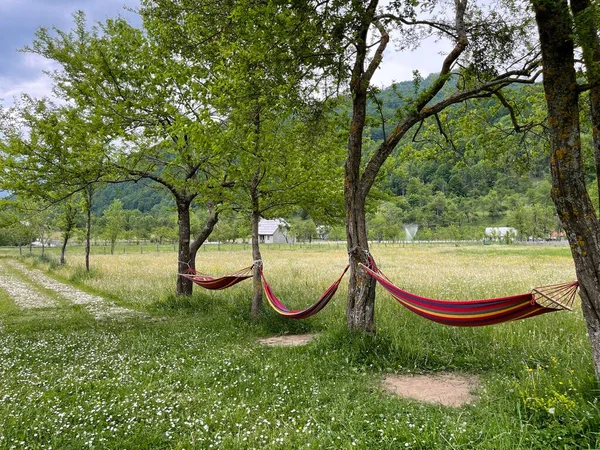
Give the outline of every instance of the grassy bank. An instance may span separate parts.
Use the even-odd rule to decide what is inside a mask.
[[[153,318],[97,322],[77,307],[64,306],[53,310],[23,311],[15,308],[7,294],[0,290],[0,353],[0,448],[390,448],[449,449],[600,448],[600,410],[582,312],[548,314],[521,322],[472,329],[452,328],[428,322],[399,307],[384,291],[378,291],[377,308],[377,337],[349,334],[345,329],[345,281],[333,302],[322,313],[304,322],[285,320],[266,308],[260,324],[249,321],[250,281],[221,292],[198,291],[188,299],[174,297],[176,255],[164,252],[138,254],[95,255],[91,276],[81,270],[82,255],[70,255],[68,267],[58,267],[52,258],[42,263],[31,257],[24,261],[51,270],[53,276],[105,296],[123,306],[150,313]],[[380,245],[371,249],[381,268],[396,284],[421,295],[451,299],[494,297],[528,291],[533,286],[574,279],[573,265],[567,248],[491,247],[405,247]],[[291,307],[303,307],[314,301],[344,268],[347,258],[343,247],[264,247],[265,274],[276,293]],[[379,379],[387,373],[477,373],[484,383],[474,404],[456,409],[395,398],[379,389]],[[240,247],[199,253],[198,266],[209,274],[225,274],[251,264],[250,252]],[[256,344],[256,337],[296,332],[321,332],[317,339],[303,348],[270,348]]]

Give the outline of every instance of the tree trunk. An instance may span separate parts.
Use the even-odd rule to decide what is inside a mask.
[[[262,269],[262,259],[260,250],[259,235],[259,222],[261,217],[260,206],[260,199],[259,186],[264,174],[262,167],[260,155],[261,141],[261,117],[260,106],[257,100],[251,119],[254,127],[254,155],[256,162],[256,168],[252,179],[249,186],[249,190],[251,205],[252,250],[253,262],[253,294],[251,306],[251,320],[258,321],[262,311],[262,303],[263,297],[262,282],[260,272]]]
[[[86,271],[89,272],[90,270],[90,262],[91,240],[91,208],[88,208],[86,212],[86,232],[85,255],[85,263]]]
[[[91,240],[91,234],[92,220],[91,216],[93,196],[93,188],[91,185],[86,187],[85,191],[86,195],[85,203],[86,207],[86,233],[85,256],[85,263],[86,271],[89,272],[90,270],[90,262]]]
[[[63,265],[67,262],[65,257],[67,245],[68,241],[70,237],[70,233],[65,233],[63,237],[63,242],[61,247],[60,260],[60,264]]]
[[[349,287],[346,314],[346,319],[349,330],[370,333],[375,333],[374,309],[375,301],[375,281],[359,264],[368,265],[369,248],[366,228],[365,207],[365,200],[357,193],[351,191],[347,186],[346,199],[347,244],[350,261],[350,270]]]
[[[110,254],[113,255],[114,253],[116,241],[111,239],[111,243]]]
[[[346,319],[349,330],[371,333],[375,332],[374,314],[375,292],[375,282],[359,265],[359,263],[367,264],[368,244],[366,228],[365,201],[367,193],[363,187],[360,176],[362,153],[363,133],[366,121],[367,91],[369,84],[370,78],[365,75],[364,65],[367,53],[367,38],[371,20],[366,18],[358,32],[358,49],[350,83],[353,102],[352,118],[349,129],[348,148],[345,166],[345,186],[344,190],[346,222],[347,248],[350,260],[350,271],[347,306],[346,311]],[[369,16],[374,13],[378,1],[371,1],[368,8],[370,12]]]
[[[260,219],[260,214],[257,208],[253,208],[251,219],[252,235],[252,254],[254,263],[253,274],[253,294],[251,306],[251,318],[255,321],[259,319],[262,311],[262,307],[263,293],[260,272],[262,265],[262,259],[260,250],[259,239],[258,226]],[[256,206],[258,206],[258,200],[256,199]]]
[[[552,197],[566,233],[574,260],[577,277],[580,284],[580,294],[582,301],[582,309],[586,322],[593,355],[596,377],[600,378],[600,225],[585,185],[584,172],[581,150],[578,101],[579,93],[574,66],[574,45],[571,37],[573,24],[566,0],[532,0],[540,36],[543,65],[543,80],[546,100],[548,108],[548,126],[551,143]]]
[[[182,199],[177,199],[178,222],[179,236],[178,259],[178,273],[185,273],[190,269],[195,269],[195,260],[192,256],[190,250],[190,236],[191,232],[190,223],[190,201]],[[193,282],[182,276],[177,277],[176,291],[177,295],[191,295],[193,291]]]

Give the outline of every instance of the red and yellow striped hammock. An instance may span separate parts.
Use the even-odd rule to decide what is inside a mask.
[[[283,304],[281,300],[275,295],[271,287],[267,282],[261,267],[260,270],[260,274],[262,279],[263,289],[268,302],[273,310],[280,315],[294,319],[303,319],[311,316],[322,310],[334,296],[342,279],[350,266],[346,266],[346,267],[340,276],[322,295],[314,304],[304,309],[298,310],[291,310]]]
[[[535,288],[529,293],[497,298],[474,300],[452,301],[440,300],[419,296],[395,286],[379,269],[372,258],[369,258],[369,266],[361,265],[368,273],[402,305],[411,311],[429,320],[446,325],[469,327],[490,325],[529,318],[546,313],[564,310],[571,310],[579,285],[578,281],[551,285]],[[327,289],[315,303],[304,309],[291,310],[276,296],[267,281],[260,266],[259,270],[263,287],[268,303],[275,312],[288,318],[303,319],[320,312],[334,296],[349,266],[346,267],[339,278]],[[216,290],[226,289],[252,276],[253,265],[226,276],[215,278],[192,271],[182,275],[205,289]]]
[[[433,299],[416,295],[395,286],[379,269],[371,259],[370,267],[360,264],[379,284],[391,294],[394,299],[411,311],[429,320],[446,325],[469,327],[491,325],[499,323],[524,319],[546,313],[571,309],[579,285],[577,281],[534,288],[530,293],[498,298],[460,301],[448,301]]]
[[[249,266],[231,274],[216,278],[196,272],[195,270],[190,268],[187,273],[179,274],[182,276],[192,281],[205,289],[212,290],[220,290],[228,288],[240,282],[252,277],[252,272],[253,266]]]

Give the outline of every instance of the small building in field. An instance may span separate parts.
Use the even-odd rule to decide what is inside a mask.
[[[517,236],[518,232],[515,228],[511,227],[485,227],[485,234],[486,238],[501,240],[508,238],[509,239],[513,239]]]
[[[272,244],[291,243],[292,241],[288,233],[289,226],[284,219],[278,218],[280,219],[273,219],[269,220],[265,219],[261,219],[258,226],[259,242],[266,244]]]
[[[552,231],[549,235],[547,239],[548,240],[556,241],[560,241],[564,239],[566,237],[565,236],[564,232],[560,231]]]

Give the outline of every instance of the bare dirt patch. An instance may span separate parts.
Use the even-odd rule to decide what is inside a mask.
[[[270,346],[299,346],[308,344],[311,341],[318,335],[315,334],[305,334],[301,335],[285,335],[266,338],[261,338],[257,340],[260,344]]]
[[[382,386],[384,390],[395,395],[428,403],[441,404],[445,406],[457,407],[471,403],[477,398],[474,392],[479,386],[479,380],[477,376],[473,375],[461,375],[446,373],[432,375],[386,375],[382,381]]]

